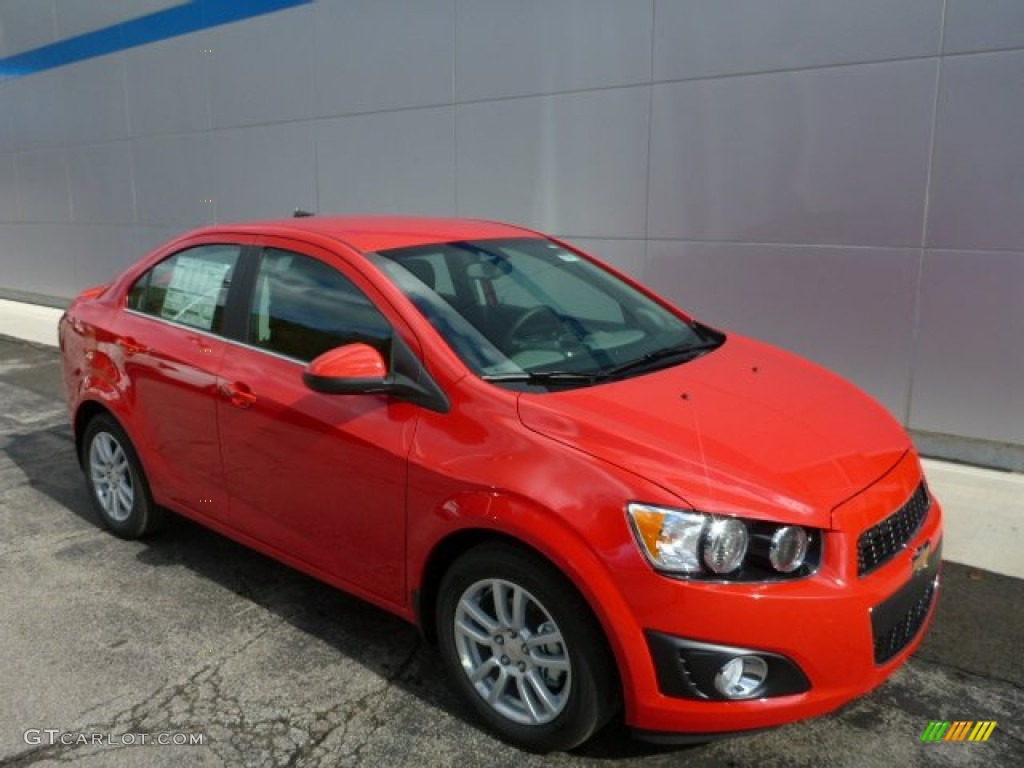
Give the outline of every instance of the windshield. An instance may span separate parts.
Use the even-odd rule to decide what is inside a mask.
[[[515,238],[437,244],[382,251],[368,256],[410,299],[468,367],[484,378],[509,384],[578,386],[673,365],[720,344],[723,336],[697,324],[692,325],[589,260],[551,241],[534,238]]]

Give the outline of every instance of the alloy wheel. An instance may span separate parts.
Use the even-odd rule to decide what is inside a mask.
[[[567,646],[560,630],[545,607],[534,596],[517,584],[501,579],[485,579],[472,584],[459,598],[454,617],[454,638],[461,666],[478,694],[495,712],[519,724],[540,725],[553,721],[565,708],[572,687],[572,670]]]
[[[134,484],[126,453],[115,437],[107,432],[98,432],[92,441],[89,452],[89,461],[90,475],[96,497],[101,507],[113,521],[122,522],[128,519],[134,504]]]

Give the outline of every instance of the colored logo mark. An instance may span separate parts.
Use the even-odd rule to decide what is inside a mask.
[[[975,741],[979,742],[987,741],[997,725],[997,721],[931,721],[921,736],[921,742],[956,741]]]
[[[0,59],[0,81],[24,76],[182,35],[313,2],[312,0],[188,0],[159,11],[138,17],[129,17],[110,26],[58,41]],[[202,53],[213,53],[212,49],[203,49]]]

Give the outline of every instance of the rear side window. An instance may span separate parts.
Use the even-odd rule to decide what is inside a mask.
[[[129,291],[128,308],[205,331],[220,333],[228,290],[240,253],[239,245],[217,245],[200,246],[179,252],[156,265],[139,278]]]
[[[252,303],[247,341],[254,346],[306,362],[333,348],[357,341],[371,344],[386,357],[389,352],[391,329],[389,323],[368,298],[347,278],[334,268],[314,258],[283,250],[267,249],[262,256]]]

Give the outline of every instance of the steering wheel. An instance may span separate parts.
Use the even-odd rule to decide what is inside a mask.
[[[504,340],[507,346],[523,347],[527,340],[540,338],[542,329],[561,332],[565,330],[560,317],[552,308],[544,305],[539,305],[528,310],[515,320],[505,334]]]

